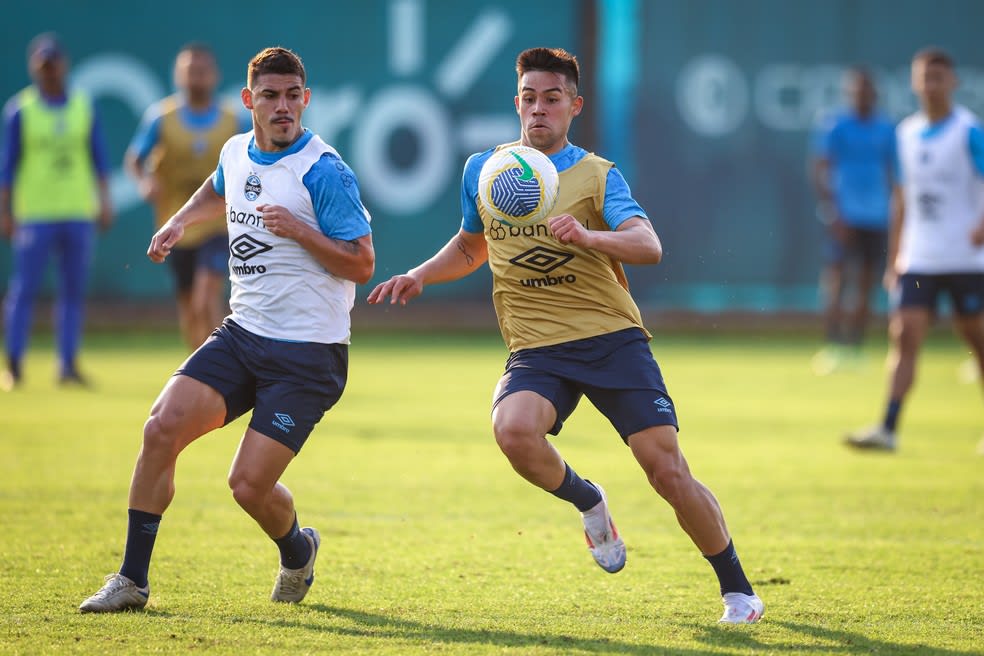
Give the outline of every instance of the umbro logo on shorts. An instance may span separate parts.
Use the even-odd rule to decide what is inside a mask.
[[[291,428],[295,426],[295,423],[291,416],[285,413],[274,413],[275,418],[272,422],[272,425],[284,432],[289,433]]]

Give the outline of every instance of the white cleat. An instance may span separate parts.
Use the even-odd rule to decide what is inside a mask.
[[[149,584],[141,589],[132,580],[118,573],[106,575],[105,583],[102,588],[83,602],[79,607],[79,611],[83,613],[96,612],[117,612],[127,610],[138,610],[143,608],[148,601],[150,589]]]
[[[315,575],[314,566],[320,542],[320,535],[316,529],[310,527],[300,529],[312,546],[310,558],[303,568],[295,569],[289,569],[281,566],[271,596],[271,600],[279,602],[298,603],[304,598],[314,581]]]
[[[601,486],[595,483],[590,483],[596,487],[601,495],[602,499],[596,506],[585,512],[581,513],[584,526],[584,535],[590,551],[597,564],[608,573],[616,573],[624,567],[626,562],[626,550],[625,545],[616,528],[610,514],[605,493]]]
[[[750,624],[755,623],[764,615],[764,602],[756,595],[748,595],[741,593],[725,593],[722,598],[725,609],[723,614],[718,623],[735,624]]]
[[[845,438],[845,443],[849,446],[860,449],[888,451],[894,451],[896,448],[896,436],[894,432],[886,429],[882,426],[876,426],[850,433]]]

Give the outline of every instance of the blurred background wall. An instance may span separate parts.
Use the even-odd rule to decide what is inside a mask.
[[[7,6],[0,64],[0,96],[7,99],[28,83],[24,49],[33,35],[46,30],[58,31],[72,59],[72,81],[95,97],[115,167],[112,188],[118,217],[115,227],[100,240],[90,288],[92,298],[130,303],[171,299],[170,278],[143,255],[152,230],[150,213],[121,169],[122,155],[146,106],[172,91],[171,65],[178,47],[191,40],[207,41],[218,54],[225,94],[237,102],[248,59],[264,45],[285,45],[303,56],[314,96],[304,123],[336,146],[358,174],[365,203],[371,212],[378,260],[374,283],[406,269],[438,249],[457,229],[461,218],[458,196],[462,163],[468,154],[517,137],[514,60],[521,49],[536,45],[562,46],[580,56],[586,110],[575,123],[573,141],[618,163],[663,240],[666,258],[660,266],[630,270],[634,295],[645,310],[796,312],[815,310],[822,227],[816,219],[805,171],[808,135],[818,113],[839,105],[840,72],[850,64],[863,63],[875,71],[883,109],[896,119],[916,108],[908,86],[908,61],[916,49],[933,43],[954,53],[963,85],[957,99],[979,113],[984,112],[984,56],[975,27],[984,24],[984,1],[958,0],[557,0],[537,4],[515,0],[366,0],[350,2],[296,0],[280,4],[239,1],[140,3],[110,0],[82,3],[65,0]],[[461,282],[428,289],[428,301],[485,301],[490,281],[485,271]],[[10,273],[10,245],[0,243],[0,287]]]

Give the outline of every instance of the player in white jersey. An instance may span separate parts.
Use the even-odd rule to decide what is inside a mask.
[[[311,99],[302,62],[291,50],[267,47],[250,61],[241,101],[252,112],[253,132],[231,138],[222,149],[217,170],[154,236],[147,251],[153,261],[162,263],[188,227],[226,210],[230,239],[231,314],[167,383],[151,410],[130,487],[128,528],[123,564],[98,592],[80,604],[81,612],[109,612],[144,607],[149,596],[148,569],[158,525],[174,494],[176,456],[195,439],[253,409],[227,479],[235,499],[280,548],[280,567],[271,599],[298,603],[311,587],[320,537],[316,529],[299,528],[291,494],[278,480],[323,415],[341,396],[347,378],[347,348],[355,284],[368,282],[375,267],[368,213],[362,205],[355,176],[333,149],[301,125],[301,115]]]
[[[920,111],[902,121],[896,131],[900,173],[890,238],[885,286],[898,297],[891,321],[891,373],[887,406],[882,424],[847,435],[848,446],[891,451],[896,448],[896,427],[901,408],[914,380],[918,351],[930,327],[941,294],[948,293],[953,308],[955,328],[972,350],[979,368],[984,369],[984,134],[976,117],[967,110],[953,104],[951,98],[957,84],[953,60],[946,52],[935,48],[918,51],[912,62],[912,87],[920,102]]]

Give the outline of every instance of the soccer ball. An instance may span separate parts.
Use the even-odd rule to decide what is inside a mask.
[[[490,216],[504,223],[514,226],[522,226],[535,224],[550,216],[558,195],[559,181],[557,170],[549,157],[535,148],[517,145],[497,149],[483,165],[479,178],[479,199]]]

